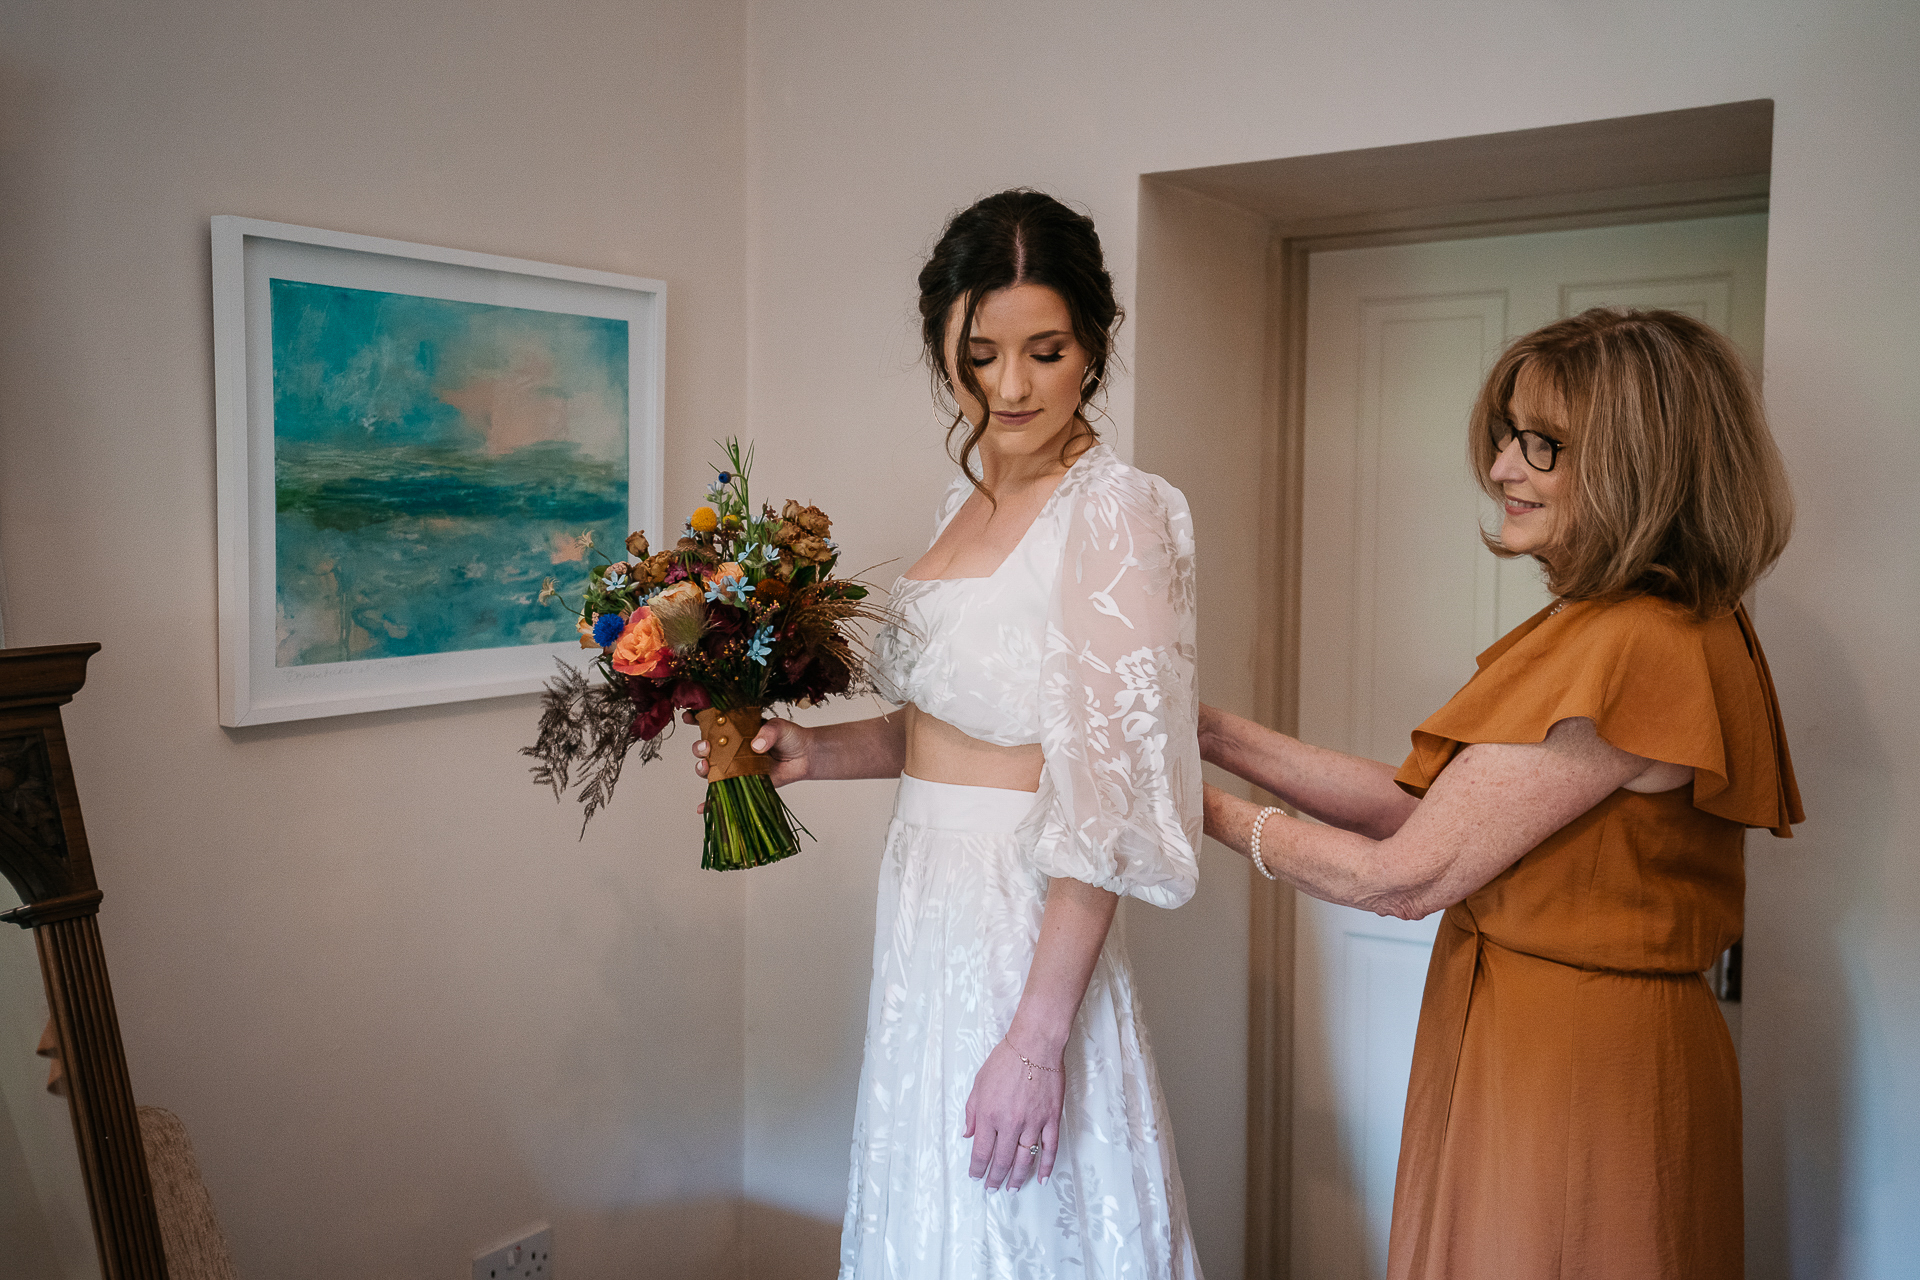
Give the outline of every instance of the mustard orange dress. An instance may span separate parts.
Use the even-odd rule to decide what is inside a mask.
[[[1605,1280],[1737,1278],[1744,1272],[1739,1071],[1729,1033],[1702,972],[1742,934],[1745,827],[1764,827],[1783,837],[1803,818],[1771,678],[1745,610],[1702,623],[1674,604],[1644,595],[1621,602],[1576,602],[1537,614],[1479,656],[1476,676],[1413,734],[1414,748],[1395,780],[1419,797],[1466,743],[1538,743],[1558,720],[1588,716],[1608,743],[1650,759],[1693,766],[1693,783],[1658,795],[1616,791],[1445,914],[1434,947],[1418,1026],[1394,1201],[1388,1273],[1395,1280]]]

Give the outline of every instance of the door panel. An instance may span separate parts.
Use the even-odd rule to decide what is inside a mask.
[[[1310,259],[1304,469],[1300,726],[1303,739],[1398,765],[1410,747],[1409,732],[1472,675],[1475,655],[1549,601],[1532,560],[1499,560],[1481,546],[1479,527],[1497,528],[1497,508],[1481,494],[1468,468],[1465,428],[1479,380],[1507,341],[1561,316],[1606,303],[1671,308],[1721,327],[1756,364],[1761,347],[1766,218],[1759,215],[1318,253]],[[1437,915],[1411,923],[1303,898],[1295,919],[1293,1276],[1353,1280],[1384,1275],[1392,1190],[1414,1029]]]

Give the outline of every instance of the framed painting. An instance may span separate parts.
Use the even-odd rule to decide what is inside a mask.
[[[665,286],[659,281],[222,215],[212,220],[219,563],[220,723],[232,727],[537,691],[559,658],[581,656],[574,618],[542,585],[574,590],[595,543],[616,553],[629,529],[660,530]]]

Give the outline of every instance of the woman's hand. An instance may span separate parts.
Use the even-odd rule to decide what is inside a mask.
[[[1028,1067],[1005,1038],[993,1049],[977,1075],[966,1105],[966,1127],[962,1136],[974,1138],[970,1177],[985,1178],[985,1187],[1018,1190],[1035,1173],[1043,1184],[1051,1174],[1055,1161],[1064,1096],[1064,1078],[1059,1057]]]
[[[785,719],[775,718],[764,723],[750,744],[751,751],[762,754],[770,754],[774,763],[771,779],[776,788],[809,777],[811,739],[814,732]],[[707,758],[710,753],[709,744],[702,739],[694,742],[691,749],[694,756],[696,773],[704,779],[708,772]],[[684,722],[691,724],[696,723],[694,712],[683,712]],[[705,813],[704,801],[696,811]]]

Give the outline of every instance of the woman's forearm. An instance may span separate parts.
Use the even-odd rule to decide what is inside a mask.
[[[1026,983],[1007,1038],[1016,1051],[1045,1065],[1059,1062],[1119,901],[1116,894],[1070,878],[1051,879],[1040,933]]]
[[[903,709],[866,720],[806,728],[780,717],[766,722],[755,736],[750,749],[773,759],[771,779],[776,788],[809,779],[888,778],[900,775],[905,757],[906,719]],[[706,778],[709,745],[703,740],[692,744],[696,773]],[[690,711],[684,718],[691,723],[694,718]]]
[[[1418,804],[1393,782],[1393,769],[1379,762],[1309,745],[1231,713],[1203,705],[1200,723],[1200,745],[1203,759],[1282,798],[1288,804],[1330,826],[1378,839],[1394,834]]]
[[[807,778],[814,779],[889,778],[899,776],[904,764],[906,744],[906,716],[903,708],[879,717],[858,721],[817,726],[803,731],[807,738]]]
[[[1468,897],[1554,833],[1615,791],[1647,773],[1652,762],[1614,747],[1600,738],[1590,718],[1574,717],[1555,723],[1542,742],[1529,744],[1471,743],[1445,768],[1406,820],[1381,839],[1268,812],[1261,822],[1262,807],[1209,785],[1202,791],[1206,833],[1244,855],[1250,854],[1255,823],[1260,823],[1260,861],[1271,872],[1317,898],[1411,920]]]

